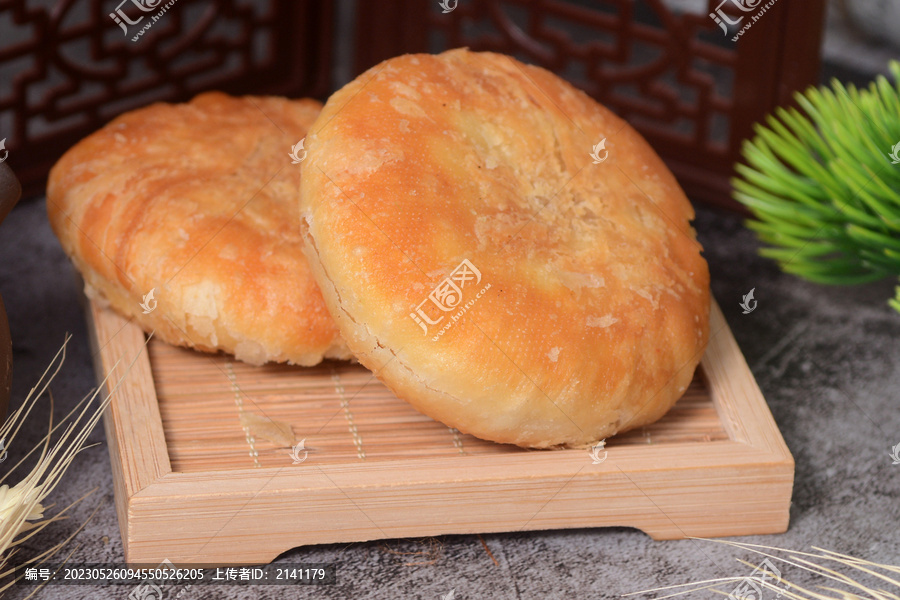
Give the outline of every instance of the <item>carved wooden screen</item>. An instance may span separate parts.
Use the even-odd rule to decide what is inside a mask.
[[[210,88],[236,93],[307,95],[323,98],[329,94],[333,8],[331,0],[124,0],[0,0],[0,138],[5,138],[10,160],[27,193],[42,193],[47,170],[68,147],[121,112],[159,100],[181,101]]]
[[[768,3],[762,0],[580,0],[386,0],[358,2],[356,72],[403,52],[439,51],[460,46],[506,53],[564,76],[636,126],[664,158],[691,197],[733,208],[737,206],[729,197],[729,180],[742,140],[751,134],[753,125],[777,105],[790,102],[793,91],[819,82],[819,52],[825,0],[777,0],[733,43],[732,36]],[[726,34],[709,15],[721,8],[730,23],[743,20]],[[740,3],[756,10],[742,13],[735,6]],[[669,7],[693,5],[689,12]]]

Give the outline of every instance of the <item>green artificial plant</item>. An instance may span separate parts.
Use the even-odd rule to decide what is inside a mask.
[[[889,67],[895,84],[881,75],[864,90],[832,80],[831,87],[811,88],[794,96],[801,110],[780,108],[755,127],[755,137],[744,142],[741,152],[746,163],[737,165],[738,176],[733,181],[735,199],[746,206],[755,218],[746,223],[767,246],[760,253],[777,261],[782,270],[814,282],[830,284],[857,284],[900,275],[900,63],[892,61]],[[889,304],[900,312],[900,286]]]

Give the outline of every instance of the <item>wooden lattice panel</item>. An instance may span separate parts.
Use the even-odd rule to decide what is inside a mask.
[[[66,149],[120,113],[157,101],[184,101],[203,90],[218,89],[239,94],[271,93],[325,97],[330,83],[332,1],[298,2],[291,0],[178,0],[159,17],[159,13],[169,2],[160,0],[54,1],[0,0],[0,107],[0,138],[6,138],[10,162],[28,194],[42,192],[47,171]],[[141,30],[152,23],[135,41],[131,41]]]

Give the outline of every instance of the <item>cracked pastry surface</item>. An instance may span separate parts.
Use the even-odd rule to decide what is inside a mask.
[[[51,170],[46,201],[50,222],[63,247],[84,278],[87,295],[103,300],[167,342],[211,352],[223,350],[253,365],[273,361],[312,366],[326,357],[349,358],[302,253],[296,201],[301,172],[287,153],[304,136],[322,107],[314,100],[293,101],[277,97],[233,97],[212,91],[183,104],[156,104],[124,114],[71,148]],[[155,297],[144,305],[155,308],[146,315],[140,303],[152,289]]]
[[[555,75],[505,56],[459,49],[436,55],[405,55],[377,65],[330,97],[307,138],[308,157],[302,166],[301,213],[306,252],[326,302],[352,352],[402,399],[444,424],[485,439],[528,447],[585,446],[614,434],[655,421],[673,405],[689,384],[708,340],[709,273],[690,224],[694,210],[667,168],[640,135],[615,115]]]

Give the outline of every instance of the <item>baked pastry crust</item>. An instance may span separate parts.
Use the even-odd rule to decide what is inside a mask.
[[[391,59],[369,70],[329,98],[306,140],[310,155],[302,167],[301,202],[306,253],[329,308],[353,354],[401,397],[426,414],[458,430],[491,440],[529,447],[583,446],[660,418],[687,388],[708,340],[709,275],[692,227],[693,209],[669,171],[643,138],[618,117],[555,75],[501,55],[459,49],[436,55],[408,55]],[[608,155],[597,148],[598,165],[589,154],[603,138]]]
[[[289,155],[293,145],[303,138],[322,107],[316,100],[293,101],[277,97],[234,97],[214,92],[201,94],[187,104],[156,104],[122,115],[69,150],[50,171],[46,206],[53,229],[84,279],[87,295],[103,300],[167,342],[211,352],[223,350],[253,365],[273,361],[312,366],[326,357],[349,358],[302,253],[296,201],[301,172]],[[155,309],[145,315],[141,302],[153,288]]]

